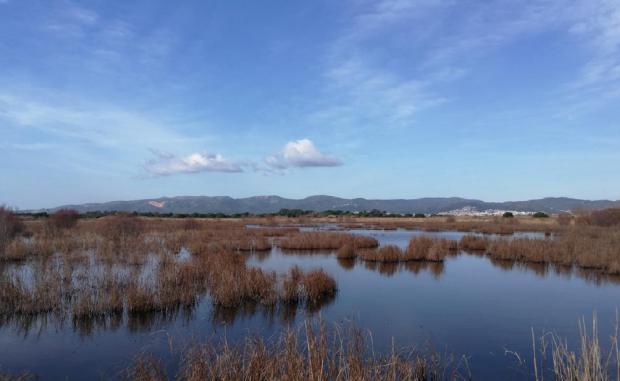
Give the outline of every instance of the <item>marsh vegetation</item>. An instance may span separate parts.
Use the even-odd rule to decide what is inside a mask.
[[[424,304],[441,284],[446,268],[458,270],[459,262],[480,266],[482,258],[501,271],[523,271],[541,278],[582,279],[585,285],[617,285],[620,272],[620,228],[613,211],[542,219],[525,218],[448,219],[444,217],[410,218],[305,219],[287,218],[202,219],[142,218],[127,213],[87,219],[65,209],[45,219],[19,217],[6,208],[0,208],[0,329],[29,338],[29,332],[46,330],[49,325],[62,332],[66,325],[83,336],[124,329],[134,332],[153,332],[176,321],[195,321],[204,315],[214,327],[222,324],[240,328],[258,316],[278,328],[269,335],[241,333],[232,342],[195,342],[180,352],[139,356],[122,373],[129,378],[230,379],[278,379],[285,378],[362,380],[367,379],[456,379],[469,377],[461,356],[439,355],[430,351],[408,350],[383,345],[374,349],[369,337],[354,330],[335,331],[314,326],[314,318],[358,298],[374,309],[381,297],[393,301],[406,317],[417,302]],[[592,348],[603,345],[581,335],[588,342],[578,349],[559,340],[547,343],[545,371],[557,372],[556,379],[578,379],[590,369],[582,355],[592,363]],[[374,285],[376,277],[429,282],[423,289],[413,285],[406,292],[385,297]],[[426,308],[449,307],[448,295],[441,292]],[[612,375],[616,361],[601,355],[600,368]],[[603,298],[605,311],[617,305],[609,298]],[[412,307],[403,307],[408,294],[415,296]],[[407,237],[406,241],[389,241],[395,234]],[[457,347],[456,353],[468,354],[469,348]],[[474,376],[485,373],[473,364]],[[299,324],[313,326],[301,333]],[[525,365],[531,377],[533,361]],[[13,368],[13,374],[21,374],[20,368]],[[525,232],[511,236],[507,232]]]

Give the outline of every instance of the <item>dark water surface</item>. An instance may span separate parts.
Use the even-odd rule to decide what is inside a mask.
[[[271,252],[249,255],[248,265],[283,272],[295,264],[305,269],[323,268],[337,280],[339,290],[335,298],[325,303],[319,311],[268,311],[255,306],[235,311],[214,309],[207,297],[194,309],[164,316],[159,314],[130,319],[126,316],[117,322],[108,321],[98,326],[75,326],[69,318],[62,324],[50,317],[45,321],[26,322],[17,320],[4,323],[0,328],[0,370],[17,372],[26,369],[38,374],[40,380],[115,378],[137,352],[146,351],[165,357],[169,375],[174,375],[179,351],[192,340],[224,335],[233,341],[249,332],[271,337],[285,325],[298,323],[309,317],[319,317],[329,323],[353,320],[360,328],[372,330],[375,350],[389,349],[393,338],[397,345],[422,347],[430,341],[438,351],[467,356],[473,379],[528,379],[529,366],[519,367],[514,356],[505,354],[506,350],[518,352],[531,365],[531,329],[552,331],[576,344],[578,336],[577,321],[581,318],[591,319],[594,310],[598,314],[601,340],[605,347],[619,303],[620,287],[619,280],[591,273],[545,266],[495,262],[482,256],[463,253],[449,258],[443,263],[371,264],[358,261],[340,261],[331,253],[283,252],[275,247]],[[391,243],[404,247],[413,234],[428,234],[457,240],[465,233],[453,232],[426,233],[407,231],[358,230],[353,233],[374,236],[383,244]],[[531,232],[532,237],[543,238]]]

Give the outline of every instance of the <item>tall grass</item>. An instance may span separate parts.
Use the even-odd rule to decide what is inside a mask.
[[[331,232],[304,232],[280,240],[279,245],[282,249],[297,250],[337,250],[346,245],[349,245],[356,249],[374,248],[379,246],[378,241],[371,237],[360,236],[348,234]]]
[[[605,348],[599,340],[596,315],[594,315],[590,329],[583,318],[579,322],[579,345],[576,350],[569,345],[568,341],[553,333],[545,333],[537,341],[532,331],[532,342],[534,354],[533,362],[534,380],[541,381],[550,373],[555,380],[570,381],[603,381],[620,379],[620,354],[618,346],[618,317],[616,319],[614,332],[610,338],[609,348]]]
[[[13,211],[4,206],[0,206],[0,255],[2,255],[4,248],[8,245],[11,240],[24,230],[24,225],[20,219],[13,213]]]
[[[419,261],[423,260],[425,261],[442,262],[451,252],[456,251],[457,247],[456,241],[422,236],[418,236],[411,239],[405,253],[404,260],[413,261]]]
[[[356,328],[338,327],[327,329],[321,322],[317,325],[307,322],[298,329],[284,329],[279,335],[269,341],[251,336],[239,343],[231,344],[225,338],[192,345],[182,352],[180,368],[176,379],[186,381],[209,380],[370,380],[462,380],[471,378],[465,360],[456,361],[454,356],[442,356],[430,350],[399,349],[394,346],[386,353],[381,354],[373,349],[372,336]],[[132,380],[167,380],[161,361],[155,357],[141,354],[126,371]]]

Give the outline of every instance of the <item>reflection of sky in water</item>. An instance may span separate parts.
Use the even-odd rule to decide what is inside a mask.
[[[143,350],[166,356],[170,374],[175,374],[176,356],[170,356],[170,348],[177,353],[187,341],[225,334],[231,341],[252,331],[270,337],[284,324],[299,323],[304,317],[321,315],[326,321],[341,322],[345,319],[353,319],[360,326],[373,332],[375,348],[379,350],[389,348],[392,336],[402,346],[423,346],[429,339],[441,353],[447,351],[470,356],[469,361],[475,379],[523,379],[522,375],[509,368],[515,365],[514,358],[504,355],[504,348],[518,352],[531,359],[531,328],[551,330],[574,341],[577,337],[577,319],[583,316],[588,319],[595,310],[599,317],[600,337],[605,346],[618,302],[618,282],[589,272],[579,272],[540,265],[527,265],[492,261],[485,257],[465,254],[449,257],[444,264],[412,263],[394,265],[365,263],[360,261],[339,261],[332,253],[286,252],[275,249],[271,252],[249,255],[248,265],[284,273],[294,264],[306,269],[323,268],[337,279],[339,289],[335,300],[326,301],[319,312],[285,309],[271,310],[249,305],[235,311],[212,308],[208,300],[204,300],[192,311],[183,311],[167,316],[159,314],[134,317],[93,327],[75,327],[69,318],[62,326],[50,319],[47,325],[38,320],[29,331],[19,331],[16,321],[0,327],[0,366],[8,370],[30,369],[40,374],[43,380],[59,379],[68,374],[71,379],[98,378],[101,371],[114,376],[136,352]],[[412,235],[422,233],[402,230],[370,230],[353,233],[375,236],[382,244],[392,243],[404,247]],[[465,233],[443,232],[439,233],[423,233],[458,240]]]

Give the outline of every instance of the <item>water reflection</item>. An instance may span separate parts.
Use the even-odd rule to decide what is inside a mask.
[[[299,313],[302,312],[308,317],[316,314],[323,308],[333,303],[336,299],[336,295],[327,295],[315,302],[302,304],[296,303],[284,303],[280,305],[265,306],[258,303],[249,301],[234,307],[226,307],[214,305],[209,316],[210,322],[213,324],[227,325],[229,326],[234,324],[239,320],[247,319],[256,316],[260,316],[262,320],[270,325],[277,323],[286,325],[295,321]]]
[[[513,260],[503,259],[487,258],[493,266],[507,272],[519,270],[534,274],[541,278],[546,278],[552,275],[566,279],[570,279],[574,277],[584,280],[588,283],[600,286],[607,284],[620,284],[620,275],[609,274],[599,271],[591,269],[584,269],[579,267],[558,265],[546,263],[534,262],[522,262]]]
[[[298,264],[304,270],[322,268],[337,280],[338,294],[313,304],[280,303],[271,307],[251,302],[242,303],[237,308],[225,308],[214,305],[208,295],[202,293],[195,304],[157,312],[135,314],[126,312],[88,319],[73,319],[66,308],[62,314],[0,314],[0,358],[10,366],[33,365],[44,376],[48,370],[45,360],[51,358],[63,365],[76,361],[86,364],[81,368],[68,367],[71,378],[96,378],[97,365],[109,369],[109,364],[130,358],[151,340],[152,336],[144,333],[164,330],[180,340],[207,333],[224,324],[234,336],[241,337],[250,332],[271,334],[281,327],[298,323],[305,317],[319,314],[329,322],[355,317],[375,335],[377,346],[391,343],[390,338],[395,337],[398,344],[416,345],[431,337],[434,343],[472,356],[476,379],[505,379],[501,372],[508,358],[496,355],[507,345],[523,354],[531,347],[530,328],[550,327],[564,335],[575,331],[577,318],[596,309],[600,316],[608,316],[616,306],[618,287],[598,287],[620,284],[620,277],[607,275],[596,271],[536,263],[527,263],[490,258],[480,253],[461,253],[446,258],[445,262],[418,262],[388,263],[366,262],[359,259],[339,259],[332,251],[285,251],[275,248],[271,251],[247,254],[247,267],[254,266],[281,274]],[[375,231],[382,244],[407,244],[411,231]],[[24,274],[24,280],[37,271],[34,263],[19,267],[0,263],[0,272]],[[89,265],[106,277],[106,273],[120,271],[117,267],[107,268]],[[138,271],[139,267],[123,267],[127,277],[143,278],[146,274],[132,275],[128,271]],[[71,274],[75,280],[81,275],[80,264],[76,263]],[[20,349],[20,353],[14,356],[12,348]],[[168,353],[166,348],[159,348],[162,353]]]
[[[356,263],[356,259],[348,258],[337,258],[337,261],[338,263],[341,267],[342,268],[346,270],[350,270],[354,269]]]

